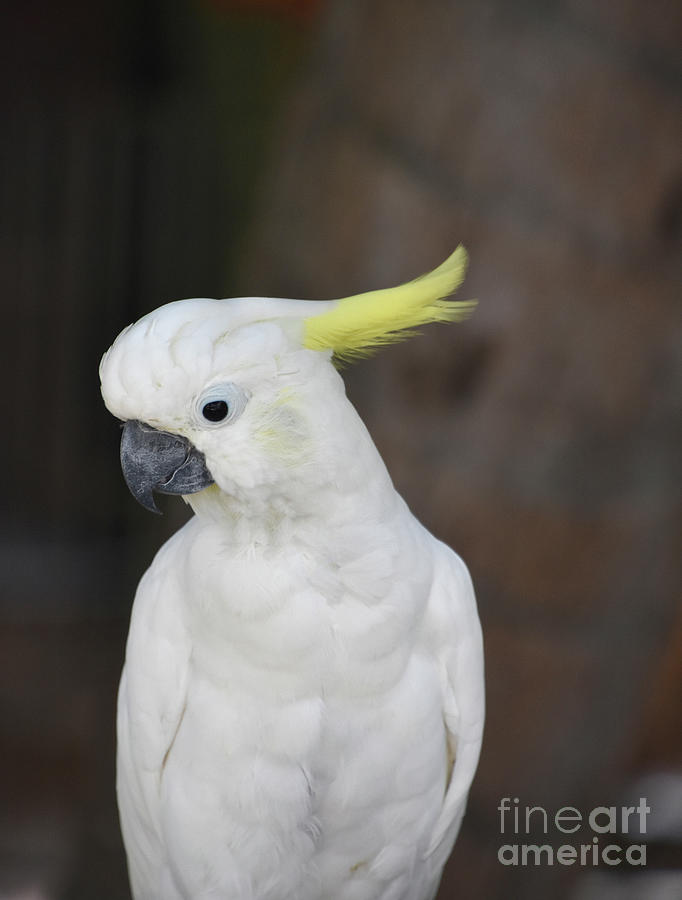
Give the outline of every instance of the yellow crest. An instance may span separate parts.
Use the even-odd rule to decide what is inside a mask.
[[[337,358],[350,359],[367,355],[384,345],[399,341],[415,333],[412,329],[431,322],[454,322],[469,318],[476,305],[476,301],[449,301],[445,299],[462,283],[467,265],[467,253],[461,244],[440,266],[410,282],[393,288],[377,290],[330,302],[328,311],[305,318],[304,347],[318,350],[331,349]]]

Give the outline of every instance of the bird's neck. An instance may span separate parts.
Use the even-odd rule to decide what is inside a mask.
[[[320,450],[319,465],[297,468],[281,483],[242,488],[237,485],[228,492],[215,485],[186,499],[199,517],[220,525],[239,543],[281,544],[300,534],[314,535],[317,530],[327,533],[352,529],[355,523],[364,528],[383,523],[392,517],[401,501],[394,488],[387,470],[362,421],[348,403],[350,411],[334,445]]]

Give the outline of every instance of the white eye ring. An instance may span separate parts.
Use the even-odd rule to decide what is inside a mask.
[[[202,426],[215,427],[221,426],[231,422],[240,416],[246,405],[248,398],[243,389],[232,382],[213,385],[201,394],[195,405],[195,415],[198,421]]]

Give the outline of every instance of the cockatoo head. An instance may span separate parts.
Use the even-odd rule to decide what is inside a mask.
[[[345,461],[358,450],[362,427],[348,402],[331,357],[352,358],[399,339],[411,328],[430,321],[455,321],[470,315],[474,303],[443,301],[462,281],[466,265],[466,252],[460,247],[436,270],[403,286],[335,301],[309,301],[257,298],[180,300],[161,307],[124,329],[104,356],[100,366],[102,392],[107,408],[125,423],[121,445],[122,469],[131,492],[147,509],[156,510],[152,492],[193,495],[208,489],[232,499],[276,498],[285,504],[317,486],[334,481]]]

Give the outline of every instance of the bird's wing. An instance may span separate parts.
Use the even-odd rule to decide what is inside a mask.
[[[119,689],[118,710],[117,790],[120,814],[134,896],[153,896],[154,885],[158,886],[166,863],[162,840],[161,803],[161,784],[164,770],[183,717],[186,699],[191,648],[182,613],[182,585],[179,577],[184,529],[181,529],[161,550],[140,583],[133,608],[126,652],[126,662]]]
[[[429,602],[428,623],[440,667],[443,698],[443,717],[446,731],[451,769],[443,806],[435,827],[427,853],[438,864],[444,864],[458,832],[465,809],[468,792],[478,763],[484,720],[484,693],[482,637],[472,582],[465,564],[449,547],[437,542],[434,581]]]

